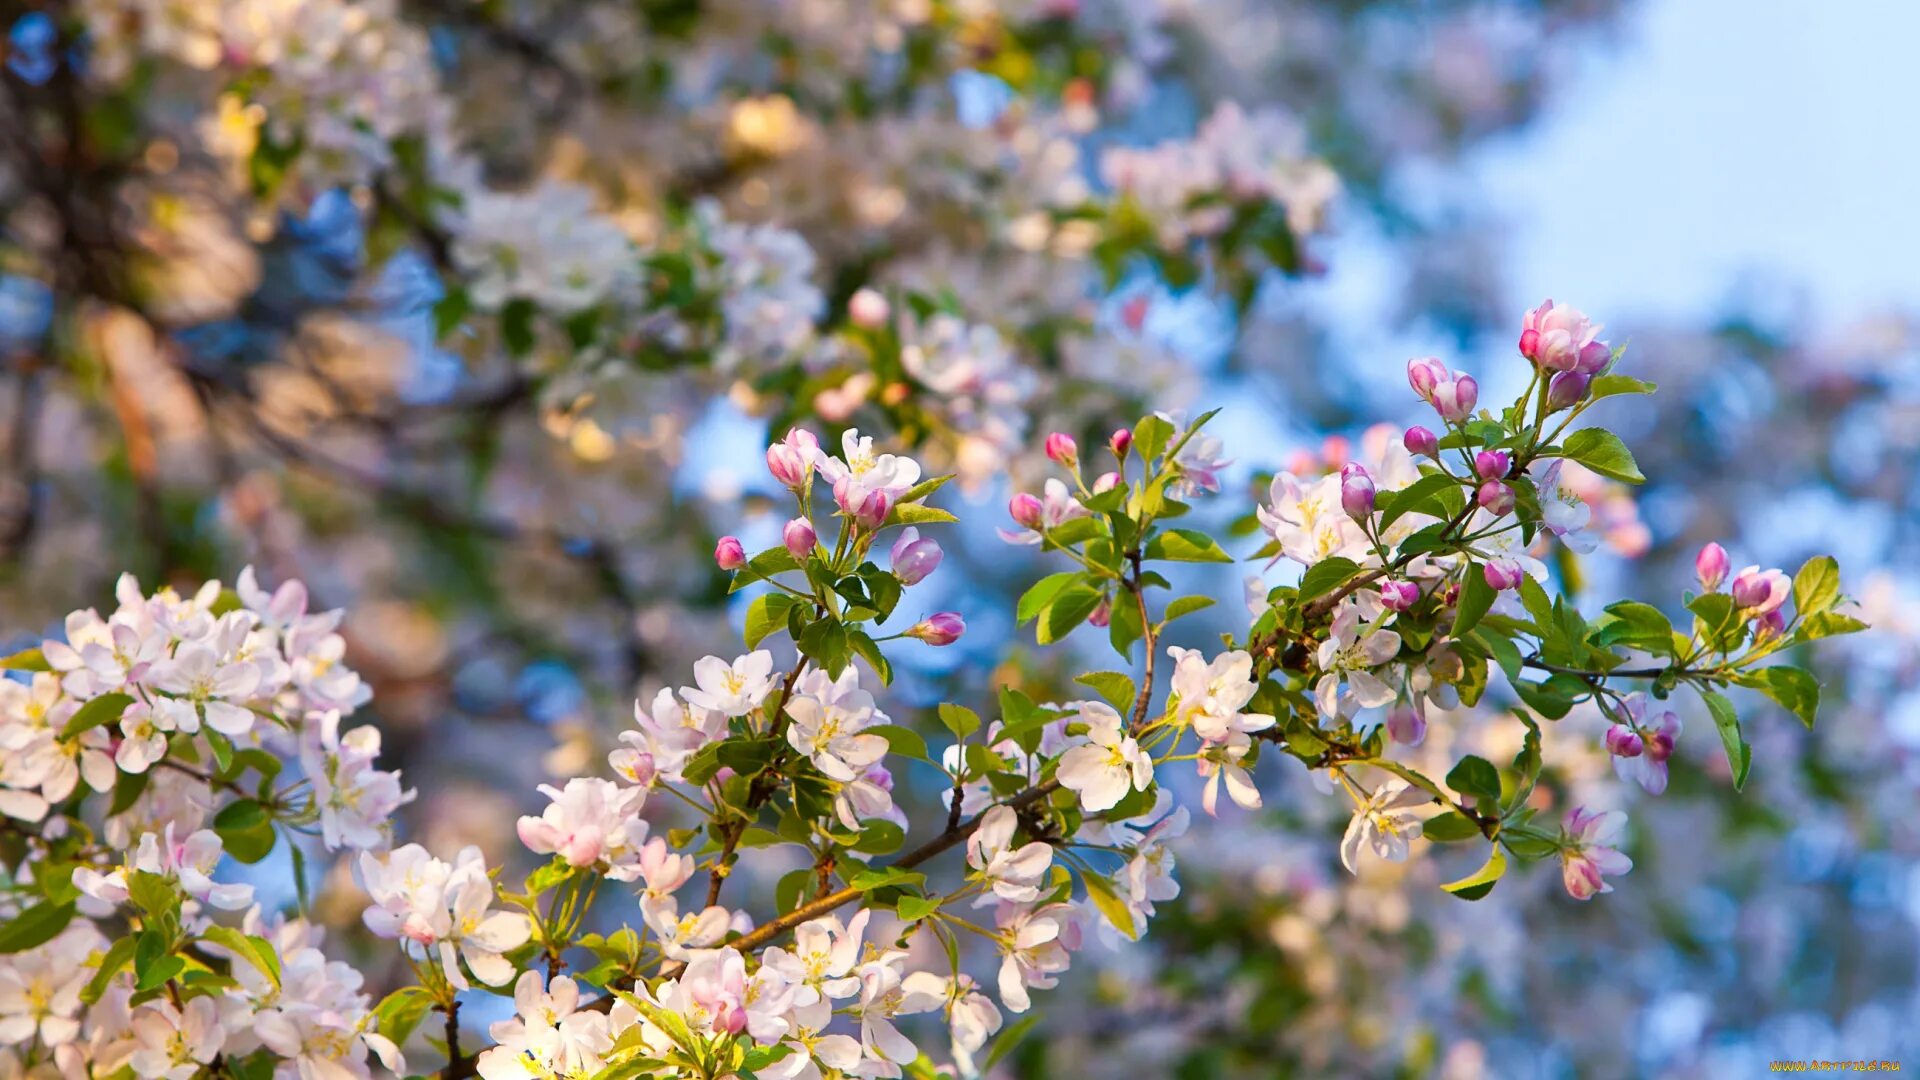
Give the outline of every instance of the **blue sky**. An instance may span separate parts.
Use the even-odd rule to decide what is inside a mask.
[[[1646,0],[1631,13],[1617,44],[1589,50],[1543,123],[1481,154],[1475,168],[1490,201],[1514,226],[1505,268],[1516,308],[1549,294],[1614,319],[1697,316],[1710,312],[1746,274],[1802,289],[1822,323],[1844,322],[1867,312],[1920,304],[1920,205],[1920,147],[1912,112],[1920,102],[1920,68],[1911,53],[1920,36],[1920,2],[1896,0]]]

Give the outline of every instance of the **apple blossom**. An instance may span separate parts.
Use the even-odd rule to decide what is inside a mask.
[[[1729,591],[1736,606],[1751,617],[1766,615],[1778,609],[1792,593],[1792,583],[1783,572],[1777,569],[1762,570],[1756,565],[1745,568],[1733,577]]]
[[[996,806],[985,814],[967,843],[967,861],[987,882],[993,895],[1005,901],[1026,902],[1035,900],[1040,894],[1039,887],[1053,861],[1053,848],[1047,844],[1033,841],[1015,848],[1013,841],[1018,822],[1015,812],[1009,807]]]
[[[1422,744],[1426,734],[1427,722],[1420,709],[1410,704],[1397,704],[1389,711],[1386,724],[1390,738],[1396,743],[1412,747]]]
[[[878,329],[885,325],[890,313],[890,306],[885,296],[870,288],[860,288],[849,298],[847,310],[850,321],[856,326],[870,330]]]
[[[1401,649],[1401,637],[1396,631],[1382,629],[1368,630],[1362,626],[1360,609],[1357,604],[1347,604],[1339,612],[1317,654],[1316,662],[1323,673],[1315,684],[1314,694],[1321,716],[1331,719],[1348,715],[1356,708],[1374,708],[1391,702],[1397,696],[1393,686],[1373,671],[1392,659]]]
[[[1390,611],[1399,612],[1407,611],[1417,603],[1421,596],[1420,587],[1412,581],[1395,580],[1382,582],[1379,587],[1381,605]]]
[[[1519,352],[1542,369],[1559,372],[1577,371],[1590,375],[1602,370],[1611,357],[1611,353],[1605,343],[1595,340],[1600,327],[1592,323],[1584,313],[1567,305],[1556,305],[1549,299],[1526,314],[1519,343]]]
[[[1554,374],[1549,381],[1546,393],[1547,408],[1549,412],[1557,412],[1570,408],[1585,399],[1590,388],[1591,376],[1579,371],[1562,371]]]
[[[1437,387],[1452,380],[1452,376],[1446,365],[1436,357],[1411,358],[1407,364],[1407,375],[1409,384],[1417,396],[1431,404]]]
[[[1478,487],[1476,494],[1476,500],[1479,506],[1495,516],[1503,516],[1512,512],[1517,500],[1517,495],[1511,486],[1499,480],[1487,480]]]
[[[1518,588],[1522,581],[1526,576],[1526,572],[1518,562],[1506,559],[1495,559],[1482,564],[1481,570],[1485,582],[1496,591],[1504,591]]]
[[[517,833],[529,850],[539,854],[556,854],[572,867],[593,867],[619,881],[631,881],[639,875],[639,855],[649,827],[638,815],[646,797],[646,789],[620,786],[598,778],[576,777],[568,780],[563,789],[541,784],[539,790],[551,800],[541,816],[523,816],[518,820]]]
[[[962,616],[955,612],[938,612],[902,631],[903,636],[913,638],[934,646],[950,645],[965,634],[966,624]]]
[[[1133,738],[1124,734],[1122,717],[1110,707],[1101,702],[1080,702],[1079,719],[1088,725],[1087,743],[1068,749],[1060,759],[1057,775],[1062,785],[1080,794],[1084,808],[1093,813],[1110,809],[1132,790],[1146,790],[1153,777],[1153,762]]]
[[[1421,836],[1423,822],[1403,812],[1407,808],[1422,805],[1430,800],[1426,793],[1396,778],[1382,784],[1362,800],[1356,795],[1357,807],[1344,835],[1340,850],[1342,864],[1352,873],[1358,874],[1357,860],[1361,850],[1370,850],[1375,856],[1390,861],[1403,861],[1408,857],[1410,840]]]
[[[937,569],[943,559],[943,552],[937,541],[930,537],[922,537],[917,528],[910,526],[901,530],[894,541],[889,554],[891,572],[906,586],[913,586],[924,580]]]
[[[1075,440],[1070,436],[1062,432],[1054,432],[1047,437],[1044,448],[1046,456],[1057,464],[1070,469],[1078,465],[1078,449]]]
[[[746,564],[746,557],[744,549],[739,539],[732,536],[723,536],[717,543],[714,554],[715,563],[723,570],[738,570]]]
[[[1502,480],[1508,475],[1512,457],[1504,451],[1490,450],[1481,450],[1474,457],[1474,465],[1475,473],[1482,481]]]
[[[805,692],[797,693],[787,702],[785,710],[791,721],[786,731],[788,743],[802,753],[828,778],[844,782],[852,781],[887,752],[888,743],[885,737],[862,732],[877,721],[873,698],[867,691],[855,689],[834,697]]]
[[[1415,425],[1406,429],[1403,438],[1404,449],[1415,456],[1434,458],[1438,458],[1438,440],[1436,435],[1424,426]]]
[[[1357,521],[1364,522],[1373,515],[1376,493],[1374,481],[1365,468],[1357,464],[1348,464],[1340,469],[1340,489],[1341,505],[1346,514]]]
[[[783,528],[782,543],[795,560],[804,562],[817,545],[817,537],[811,524],[806,518],[793,518]]]
[[[1429,399],[1440,418],[1450,424],[1460,424],[1472,415],[1478,402],[1478,383],[1472,376],[1463,374],[1457,377],[1444,380],[1433,387]]]
[[[1115,430],[1110,437],[1108,443],[1109,448],[1116,458],[1123,460],[1127,457],[1133,443],[1133,431],[1128,428],[1121,428]]]
[[[1594,812],[1584,807],[1575,807],[1567,816],[1563,824],[1560,851],[1564,885],[1569,895],[1577,900],[1587,900],[1596,894],[1614,891],[1604,876],[1618,876],[1629,872],[1633,865],[1629,858],[1612,846],[1626,824],[1626,815],[1619,811]]]
[[[729,662],[713,656],[704,657],[693,666],[697,688],[682,688],[681,697],[692,707],[707,709],[728,716],[742,716],[759,707],[773,689],[772,654],[765,650],[757,650]]]
[[[128,873],[135,872],[157,875],[174,880],[186,895],[223,910],[240,910],[252,903],[253,886],[242,884],[217,884],[212,876],[223,858],[223,841],[214,831],[202,829],[177,840],[174,825],[168,824],[162,834],[147,833],[140,838],[130,863],[104,872],[84,865],[73,872],[73,884],[84,894],[109,904],[124,904],[129,898]]]

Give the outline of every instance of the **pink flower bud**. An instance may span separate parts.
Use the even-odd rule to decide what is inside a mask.
[[[853,518],[857,524],[869,530],[878,529],[885,522],[892,508],[892,499],[884,491],[874,491],[867,494],[853,514]]]
[[[1608,729],[1605,736],[1605,743],[1609,753],[1614,757],[1625,758],[1635,758],[1641,755],[1645,747],[1643,739],[1631,729],[1623,725],[1615,724]]]
[[[1032,494],[1023,492],[1012,497],[1009,504],[1009,512],[1015,522],[1029,529],[1040,529],[1044,520],[1044,507],[1040,500]]]
[[[1600,373],[1611,363],[1613,355],[1612,350],[1603,342],[1591,342],[1580,350],[1575,364],[1574,373],[1591,377]]]
[[[1576,370],[1554,373],[1548,385],[1547,405],[1550,412],[1557,412],[1571,407],[1585,398],[1590,386],[1591,377]]]
[[[1476,474],[1483,480],[1495,480],[1504,479],[1510,470],[1511,456],[1504,451],[1490,450],[1482,450],[1477,453],[1474,460]]]
[[[1045,439],[1045,452],[1048,458],[1064,468],[1073,468],[1077,463],[1077,443],[1072,437],[1062,432],[1054,432]]]
[[[1756,642],[1764,642],[1785,633],[1785,616],[1783,611],[1776,609],[1761,616],[1754,621],[1753,634]]]
[[[942,563],[943,551],[933,538],[922,538],[916,528],[909,527],[903,530],[892,546],[890,553],[890,563],[893,574],[905,585],[912,586],[927,578]]]
[[[806,518],[798,517],[787,522],[783,530],[783,544],[796,560],[804,562],[817,545],[817,537],[814,528]]]
[[[1496,480],[1487,480],[1478,488],[1477,499],[1480,506],[1489,512],[1497,516],[1508,514],[1514,509],[1517,499],[1514,489],[1503,482]]]
[[[954,612],[939,612],[905,630],[904,636],[915,638],[933,646],[946,646],[959,639],[965,631],[965,623],[961,616]]]
[[[1441,384],[1451,380],[1451,375],[1445,364],[1437,358],[1431,357],[1409,359],[1407,367],[1408,380],[1412,389],[1421,399],[1432,402],[1435,389]]]
[[[1092,486],[1093,493],[1098,494],[1111,490],[1120,485],[1121,479],[1119,472],[1109,471],[1098,476]]]
[[[1088,623],[1098,628],[1105,628],[1110,625],[1111,615],[1111,601],[1104,597],[1088,617]]]
[[[1130,429],[1122,428],[1117,430],[1110,436],[1109,447],[1116,457],[1124,459],[1129,451],[1134,437]]]
[[[1502,560],[1482,564],[1482,571],[1485,582],[1496,591],[1504,591],[1517,588],[1525,576],[1524,571],[1516,562]]]
[[[1426,733],[1427,723],[1421,713],[1409,704],[1401,703],[1395,705],[1388,715],[1386,725],[1390,738],[1397,743],[1409,746],[1417,746],[1423,741]]]
[[[1762,570],[1756,565],[1744,569],[1734,578],[1730,590],[1735,605],[1755,616],[1767,614],[1776,610],[1785,602],[1791,591],[1791,583],[1779,569]]]
[[[1542,369],[1561,372],[1578,370],[1590,375],[1604,367],[1611,354],[1606,345],[1595,340],[1600,328],[1579,310],[1563,304],[1557,306],[1549,299],[1525,315],[1520,343],[1521,354]]]
[[[1437,437],[1433,432],[1423,426],[1415,425],[1407,429],[1403,438],[1403,445],[1408,452],[1414,455],[1434,458],[1438,457]]]
[[[877,329],[884,325],[890,313],[890,304],[883,295],[871,288],[860,288],[848,301],[848,314],[850,322],[864,329]]]
[[[772,476],[786,487],[797,490],[805,484],[809,477],[818,454],[818,439],[804,429],[794,428],[789,430],[784,439],[769,446],[766,455],[767,466]]]
[[[1380,585],[1381,602],[1387,609],[1398,612],[1409,610],[1420,598],[1420,589],[1414,582],[1402,580],[1389,580]]]
[[[1435,386],[1430,399],[1438,415],[1449,424],[1461,423],[1472,415],[1477,403],[1478,392],[1477,381],[1466,374],[1458,378],[1442,382]]]
[[[1697,580],[1705,592],[1715,592],[1725,580],[1730,568],[1729,558],[1724,548],[1716,542],[1708,542],[1697,554],[1695,564]]]
[[[1373,480],[1364,467],[1357,464],[1348,464],[1341,469],[1341,504],[1348,516],[1358,521],[1364,521],[1372,515],[1376,497],[1376,488]]]
[[[716,545],[714,556],[716,564],[723,570],[737,570],[746,564],[746,556],[739,538],[729,535],[721,538]]]

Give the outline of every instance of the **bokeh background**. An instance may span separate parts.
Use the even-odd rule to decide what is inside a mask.
[[[1547,296],[1581,306],[1629,346],[1625,369],[1661,384],[1648,405],[1606,407],[1651,481],[1633,494],[1596,490],[1610,543],[1565,576],[1588,596],[1677,597],[1701,542],[1721,540],[1743,566],[1835,553],[1873,631],[1818,654],[1827,703],[1816,731],[1753,698],[1754,778],[1736,796],[1704,718],[1688,714],[1672,790],[1656,800],[1622,790],[1608,771],[1597,717],[1572,716],[1549,729],[1548,759],[1564,789],[1633,812],[1633,872],[1610,897],[1577,905],[1540,866],[1475,904],[1446,897],[1437,859],[1340,870],[1340,812],[1279,761],[1262,766],[1269,809],[1199,824],[1178,851],[1184,891],[1141,944],[1090,948],[1000,1076],[1750,1076],[1774,1059],[1920,1059],[1920,424],[1920,216],[1910,203],[1920,155],[1903,110],[1920,99],[1920,7],[1899,1],[1567,0],[1166,3],[959,5],[597,4],[575,22],[538,3],[370,5],[421,36],[407,58],[435,77],[490,182],[577,181],[643,242],[659,241],[673,196],[692,193],[806,237],[830,325],[856,284],[953,293],[977,320],[998,323],[1042,385],[982,423],[982,404],[925,440],[930,461],[963,471],[948,562],[902,614],[957,607],[972,629],[960,646],[906,655],[888,707],[902,723],[1011,679],[1055,690],[1099,659],[1091,645],[1042,652],[1019,642],[1010,600],[1050,566],[992,536],[1008,493],[1038,476],[1032,445],[1054,425],[1096,438],[1140,404],[1226,409],[1214,424],[1234,461],[1213,520],[1229,529],[1263,472],[1336,459],[1375,425],[1419,418],[1400,371],[1408,355],[1438,354],[1479,374],[1489,397],[1525,383],[1513,345],[1521,312]],[[505,859],[536,782],[595,768],[632,707],[708,652],[732,651],[741,614],[706,555],[722,531],[767,547],[783,519],[758,461],[770,424],[890,426],[856,383],[699,363],[626,363],[632,351],[543,332],[532,353],[503,347],[501,320],[446,318],[453,271],[429,228],[394,236],[356,177],[237,212],[222,198],[216,160],[166,215],[129,211],[136,247],[162,235],[161,284],[139,304],[54,259],[26,164],[54,140],[31,119],[70,48],[57,5],[0,4],[8,33],[6,231],[0,254],[0,652],[54,632],[64,611],[104,600],[122,568],[152,580],[301,576],[324,605],[347,607],[350,659],[370,679],[390,754],[421,793],[405,827],[436,851],[474,841]],[[1341,184],[1301,268],[1260,268],[1246,291],[1134,258],[1105,280],[1072,253],[1017,242],[1020,206],[1083,187],[1103,191],[1102,152],[1182,138],[1225,100],[1292,114]],[[1098,84],[1098,124],[1051,124],[1075,91],[1020,78],[991,20],[1065,20],[1122,57]],[[958,11],[932,90],[851,114],[808,79],[888,64],[887,29],[913,7]],[[1492,716],[1460,713],[1418,751],[1438,761],[1509,737]],[[347,928],[359,901],[345,868],[315,868],[321,910]],[[199,84],[158,78],[153,132],[207,104]],[[1231,601],[1185,630],[1187,645],[1245,625]],[[257,883],[290,898],[289,866],[265,864]],[[1240,595],[1242,567],[1208,582],[1225,599]]]

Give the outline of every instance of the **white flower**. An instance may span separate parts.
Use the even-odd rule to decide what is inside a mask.
[[[226,1033],[219,1020],[215,999],[206,995],[189,1000],[183,1010],[164,998],[149,1001],[134,1011],[131,1024],[135,1047],[128,1061],[135,1075],[145,1080],[191,1080],[218,1055],[224,1044]]]
[[[873,438],[860,435],[857,429],[848,429],[841,438],[844,460],[823,454],[816,466],[833,487],[838,502],[844,506],[860,506],[872,492],[883,492],[890,503],[898,502],[921,478],[921,468],[917,462],[906,456],[873,453]]]
[[[1113,808],[1134,789],[1145,791],[1153,781],[1153,761],[1135,739],[1123,733],[1122,719],[1115,710],[1101,702],[1081,702],[1080,718],[1089,725],[1088,743],[1068,749],[1060,759],[1056,775],[1063,786],[1080,794],[1083,807],[1088,812],[1100,812]]]
[[[1340,496],[1341,481],[1337,472],[1307,483],[1286,472],[1274,478],[1269,491],[1269,505],[1257,508],[1257,517],[1270,536],[1280,544],[1280,555],[1309,566],[1336,556],[1362,561],[1370,554],[1370,547],[1362,529],[1343,509]]]
[[[345,846],[363,850],[377,847],[387,842],[392,815],[403,805],[413,800],[417,792],[401,788],[399,773],[374,768],[382,744],[379,729],[366,724],[341,735],[338,709],[320,713],[317,736],[303,743],[300,754],[305,772],[313,786],[315,806],[319,809],[323,840],[329,851]]]
[[[1351,872],[1357,874],[1356,860],[1363,847],[1369,847],[1376,856],[1391,861],[1402,861],[1408,856],[1410,840],[1420,836],[1423,825],[1419,819],[1396,811],[1430,802],[1428,794],[1397,778],[1382,784],[1356,810],[1343,838],[1341,852],[1342,864]]]
[[[1041,498],[1041,527],[1049,531],[1071,520],[1089,516],[1089,512],[1059,478],[1050,478],[1045,481]],[[999,528],[997,532],[1001,539],[1009,543],[1024,545],[1039,545],[1043,538],[1040,530],[1025,528],[1014,530]]]
[[[522,913],[491,911],[495,888],[479,848],[470,846],[462,850],[451,865],[433,857],[419,844],[408,844],[383,857],[363,852],[359,864],[363,883],[373,903],[363,914],[363,921],[376,935],[405,940],[412,956],[438,956],[450,983],[461,990],[469,987],[458,962],[463,958],[472,972],[488,985],[502,985],[513,976],[513,966],[500,955],[525,943],[531,935],[531,924]]]
[[[132,863],[103,874],[91,867],[81,867],[75,870],[72,881],[81,891],[98,900],[117,905],[128,900],[127,874],[131,869],[174,879],[189,897],[225,910],[240,910],[252,903],[253,889],[251,885],[215,883],[211,876],[222,858],[224,844],[213,830],[199,830],[176,842],[174,828],[170,823],[162,835],[148,833],[141,836]]]
[[[1371,708],[1389,704],[1397,695],[1395,688],[1370,670],[1390,661],[1400,651],[1399,633],[1383,629],[1361,636],[1361,607],[1356,602],[1342,606],[1317,654],[1316,661],[1323,673],[1315,687],[1316,702],[1321,714],[1329,719],[1352,714],[1354,707]],[[1340,689],[1343,678],[1347,689]]]
[[[88,965],[89,956],[107,943],[92,923],[82,920],[69,924],[57,937],[35,948],[0,959],[0,1046],[17,1045],[37,1037],[44,1047],[54,1050],[75,1040],[80,1034],[81,993],[94,973]]]
[[[945,996],[931,990],[923,980],[913,980],[903,975],[901,964],[907,954],[894,951],[883,953],[859,967],[860,995],[854,1011],[860,1020],[862,1045],[868,1054],[895,1066],[912,1062],[919,1054],[918,1047],[891,1023],[895,1017],[938,1010]]]
[[[1203,809],[1209,816],[1217,816],[1218,793],[1223,781],[1233,802],[1245,809],[1258,809],[1263,803],[1248,769],[1241,762],[1250,750],[1250,739],[1244,734],[1236,732],[1225,741],[1203,745],[1197,764],[1199,775],[1207,779],[1202,798]]]
[[[225,660],[208,645],[190,642],[181,644],[171,659],[155,663],[150,682],[155,688],[177,696],[157,700],[156,707],[179,731],[198,732],[203,712],[207,726],[229,737],[244,735],[253,729],[256,716],[241,703],[252,697],[260,682],[260,669],[252,663]]]
[[[1271,727],[1275,720],[1271,715],[1243,713],[1242,709],[1256,693],[1258,685],[1252,676],[1252,657],[1243,650],[1228,651],[1209,662],[1196,650],[1169,647],[1169,654],[1175,661],[1175,669],[1170,682],[1174,722],[1191,725],[1199,737],[1207,741],[1221,741],[1236,733],[1249,733]]]
[[[859,980],[850,974],[859,958],[862,939],[871,911],[863,907],[844,924],[834,915],[805,922],[796,928],[791,950],[771,946],[762,955],[762,963],[778,972],[795,986],[795,1004],[808,1007],[818,1000],[847,998],[859,990]]]
[[[528,970],[515,983],[516,1018],[495,1022],[488,1030],[496,1045],[480,1055],[475,1067],[484,1080],[532,1080],[537,1077],[592,1075],[605,1066],[604,1055],[612,1049],[614,1019],[610,1014],[578,1010],[579,991],[575,981],[565,975],[553,978],[550,988],[542,989],[540,973]],[[628,1008],[624,1005],[615,1005],[616,1011]]]
[[[967,842],[967,862],[990,883],[992,894],[1006,901],[1029,902],[1037,899],[1053,858],[1053,848],[1045,843],[1033,842],[1014,848],[1012,844],[1018,821],[1016,812],[1008,806],[997,806],[988,810]]]
[[[1031,1006],[1029,987],[1049,988],[1057,984],[1056,974],[1069,968],[1070,958],[1063,939],[1069,929],[1067,909],[1062,905],[1034,908],[1021,904],[1001,904],[996,918],[1003,957],[998,976],[998,987],[1002,1003],[1010,1011],[1024,1014]]]
[[[639,854],[647,836],[648,824],[638,816],[647,796],[645,788],[623,787],[605,779],[578,777],[569,780],[563,790],[544,784],[538,789],[552,800],[540,817],[524,816],[518,820],[518,835],[529,850],[542,854],[557,853],[572,867],[596,867],[614,880],[631,881],[639,875]]]
[[[712,905],[701,911],[680,915],[676,899],[670,897],[644,901],[641,906],[644,920],[658,938],[661,950],[668,958],[686,961],[693,951],[709,948],[721,943],[731,926],[731,914],[720,905]]]
[[[786,711],[790,721],[787,730],[788,741],[797,750],[806,755],[824,775],[842,782],[852,782],[887,753],[889,743],[884,736],[861,733],[876,719],[872,695],[862,690],[853,690],[826,700],[811,693],[798,693],[787,702]]]
[[[730,717],[744,716],[762,703],[774,685],[771,652],[759,650],[735,659],[731,664],[713,656],[705,657],[693,666],[698,688],[682,688],[681,695],[691,706],[712,710]]]
[[[1128,907],[1141,924],[1153,916],[1156,903],[1177,898],[1181,890],[1174,873],[1176,863],[1170,842],[1185,834],[1191,818],[1184,806],[1161,818],[1140,840],[1121,880]]]
[[[1593,509],[1562,476],[1567,464],[1565,459],[1555,458],[1535,462],[1529,471],[1534,477],[1539,496],[1542,524],[1572,550],[1579,553],[1589,553],[1597,547],[1600,537],[1588,531]]]

